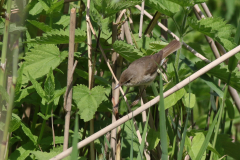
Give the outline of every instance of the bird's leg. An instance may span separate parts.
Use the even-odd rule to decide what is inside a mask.
[[[138,103],[142,96],[144,91],[146,88],[146,86],[141,86],[140,89],[139,93],[136,97],[135,99],[130,106],[131,107],[135,106],[137,103],[138,105]]]

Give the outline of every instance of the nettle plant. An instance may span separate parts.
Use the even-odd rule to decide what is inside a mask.
[[[185,159],[236,159],[240,158],[239,147],[239,108],[240,74],[238,70],[238,60],[240,60],[240,53],[233,56],[227,61],[212,69],[187,86],[180,89],[151,107],[147,112],[142,113],[146,120],[139,115],[119,126],[116,132],[109,132],[105,135],[95,140],[93,144],[84,146],[80,150],[76,150],[76,143],[85,139],[94,133],[113,123],[112,116],[118,119],[140,107],[140,103],[132,105],[139,93],[138,87],[131,88],[127,96],[127,103],[118,95],[117,90],[113,90],[115,81],[107,63],[111,65],[118,79],[120,74],[133,61],[144,56],[155,54],[167,45],[172,39],[176,39],[183,43],[183,47],[169,57],[159,69],[160,73],[152,85],[146,88],[144,99],[149,101],[171,88],[215,59],[219,57],[219,53],[224,54],[239,45],[240,23],[237,28],[218,17],[207,17],[210,15],[205,0],[146,0],[144,5],[141,0],[91,0],[89,7],[90,21],[97,36],[87,37],[87,0],[73,1],[56,0],[16,1],[9,0],[0,8],[1,12],[5,11],[12,14],[13,19],[9,25],[5,15],[1,18],[0,25],[1,38],[9,33],[9,39],[0,43],[2,50],[1,67],[6,63],[6,70],[1,69],[0,94],[1,106],[0,141],[5,142],[1,150],[0,154],[7,150],[7,154],[0,155],[0,159],[49,159],[59,154],[63,151],[65,120],[66,109],[64,105],[66,100],[68,61],[70,22],[70,13],[69,8],[77,8],[74,54],[74,60],[78,61],[73,73],[72,86],[73,91],[70,118],[68,146],[74,149],[70,159],[113,159],[117,158],[134,159]],[[144,16],[143,22],[139,22],[141,11],[140,4],[148,12],[153,15],[152,20]],[[7,83],[6,77],[13,75],[13,82],[12,89],[9,95],[5,90]],[[157,25],[162,18],[165,22],[166,27],[160,25],[162,30]],[[11,115],[11,123],[5,121],[7,114]],[[2,57],[8,49],[7,61]],[[140,25],[142,29],[141,37],[138,32]],[[229,6],[236,7],[226,1],[229,10]],[[119,99],[118,111],[115,110]],[[19,56],[11,57],[16,52]],[[90,48],[92,55],[87,54]],[[13,110],[7,105],[13,105]],[[126,106],[132,104],[130,109]],[[18,9],[16,14],[13,9]],[[93,88],[88,88],[90,83]],[[198,8],[202,5],[202,11]],[[171,36],[166,36],[167,32]],[[208,4],[212,6],[217,4]],[[13,21],[19,18],[17,22]],[[16,65],[11,67],[12,63]],[[5,29],[9,26],[9,30]]]

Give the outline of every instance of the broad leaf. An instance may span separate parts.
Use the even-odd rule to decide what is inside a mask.
[[[43,34],[43,36],[39,37],[36,38],[29,41],[28,43],[32,43],[47,44],[68,44],[69,42],[69,29],[64,30],[60,30],[54,29],[49,32]],[[86,32],[80,29],[76,29],[75,32],[75,43],[77,43],[84,42],[86,38]]]
[[[59,0],[61,1],[58,1],[54,3],[52,3],[50,7],[47,11],[46,14],[52,14],[54,12],[60,12],[63,6],[64,0]]]
[[[70,16],[68,15],[62,15],[60,19],[56,24],[61,25],[65,28],[67,26],[70,24]]]
[[[31,151],[32,154],[39,160],[45,160],[50,159],[54,157],[60,153],[57,152],[51,152],[47,153],[49,152],[35,151]]]
[[[183,7],[193,6],[194,4],[198,3],[202,3],[208,1],[206,0],[168,0],[178,4]]]
[[[105,92],[104,88],[101,86],[97,86],[90,90],[86,86],[82,85],[78,85],[73,88],[73,99],[75,103],[76,103],[79,110],[80,118],[84,120],[85,122],[90,120],[92,119],[100,104],[104,99],[105,97],[104,91]]]
[[[152,150],[152,149],[156,148],[156,147],[160,140],[160,132],[158,131],[153,130],[155,129],[150,129],[147,135],[147,141],[149,145],[148,148],[148,150]]]
[[[34,20],[28,20],[29,24],[30,23],[44,32],[48,32],[52,30],[52,28],[44,23],[42,22],[41,22]]]
[[[178,7],[181,7],[177,4],[166,0],[146,0],[145,2],[147,6],[148,6],[170,17],[173,17],[174,16],[176,12],[178,12],[180,8]]]
[[[194,107],[196,102],[196,98],[195,94],[192,93],[188,94],[190,93],[186,93],[184,96],[183,101],[184,105],[189,108],[193,108]]]
[[[124,58],[130,62],[132,62],[137,59],[141,58],[143,55],[143,53],[136,49],[133,48],[135,47],[122,41],[115,41],[115,43],[113,45],[114,50],[118,53]]]
[[[165,98],[164,99],[164,105],[165,109],[167,109],[171,107],[176,104],[178,100],[179,100],[184,96],[186,92],[184,88],[181,89],[175,92],[169,96]]]
[[[23,72],[24,76],[22,82],[24,85],[29,79],[27,75],[28,75],[28,73],[35,79],[39,78],[47,74],[49,70],[49,68],[55,69],[68,55],[68,54],[66,51],[60,52],[57,46],[53,45],[38,45],[29,52],[26,53],[25,62],[24,61],[25,66]]]

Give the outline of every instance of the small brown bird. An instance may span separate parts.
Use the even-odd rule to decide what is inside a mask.
[[[153,82],[157,75],[157,70],[161,64],[162,59],[166,58],[166,57],[180,48],[181,48],[181,43],[176,40],[172,40],[167,46],[157,53],[153,55],[143,57],[132,62],[127,69],[123,71],[120,77],[119,83],[115,88],[115,89],[123,85],[128,87],[141,86],[146,86],[150,84]]]

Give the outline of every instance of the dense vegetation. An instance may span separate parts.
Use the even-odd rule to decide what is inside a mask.
[[[166,46],[169,42],[177,37],[186,44],[175,53],[171,54],[160,69],[160,73],[152,85],[147,87],[143,99],[149,101],[162,94],[216,59],[240,44],[240,2],[233,0],[222,1],[216,0],[146,0],[144,9],[154,17],[153,21],[144,15],[142,24],[140,20],[141,11],[134,6],[143,4],[141,0],[92,0],[89,7],[90,22],[86,22],[87,10],[87,0],[1,0],[0,37],[1,60],[0,81],[0,160],[7,159],[50,159],[63,151],[64,140],[68,140],[67,147],[73,146],[73,151],[69,159],[114,159],[120,157],[124,159],[185,159],[239,159],[240,137],[240,113],[239,94],[240,90],[239,53],[212,69],[184,87],[152,106],[149,110],[122,124],[117,129],[116,133],[110,131],[99,138],[76,151],[76,144],[114,122],[114,118],[119,119],[129,113],[127,105],[131,104],[131,110],[135,110],[140,107],[142,103],[135,104],[139,91],[138,87],[131,87],[129,92],[126,96],[128,103],[118,94],[119,90],[111,90],[116,84],[107,64],[109,63],[118,79],[122,71],[127,68],[130,63],[141,57],[154,54]],[[74,62],[75,67],[72,72],[68,69],[70,46],[74,44],[69,42],[71,28],[70,17],[71,8],[76,8],[75,42],[74,49]],[[72,98],[69,129],[66,130],[65,117],[68,112],[66,106],[69,101],[66,97],[71,95],[72,87]],[[157,20],[161,21],[176,36],[173,37],[157,25]],[[87,24],[92,24],[97,37],[93,34],[89,38]],[[203,6],[204,1],[214,17],[208,17]],[[200,13],[194,12],[198,9],[197,5],[206,16],[202,17]],[[142,25],[142,36],[137,32]],[[196,54],[191,49],[187,49],[186,45],[192,46]],[[69,136],[64,135],[64,130],[68,132]],[[66,81],[72,79],[71,85]],[[136,126],[140,133],[136,133]],[[11,14],[10,22],[7,20]],[[122,87],[125,92],[127,87]],[[165,108],[165,113],[160,110]],[[117,18],[124,13],[120,19]]]

